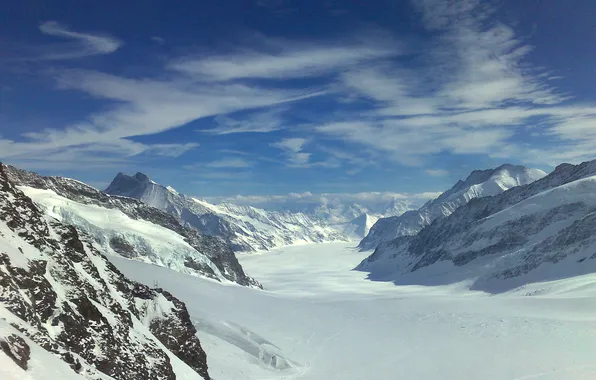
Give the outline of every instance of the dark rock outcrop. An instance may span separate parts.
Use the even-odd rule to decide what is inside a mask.
[[[209,379],[206,357],[184,304],[163,289],[151,289],[126,278],[96,249],[91,238],[72,227],[52,220],[43,214],[13,183],[6,166],[0,164],[0,239],[4,240],[4,247],[11,246],[15,249],[0,251],[0,304],[16,318],[10,319],[13,327],[42,347],[68,363],[74,371],[94,379],[98,371],[117,379],[176,379],[171,360],[180,360],[205,379]],[[7,338],[0,345],[22,368],[26,368],[29,353],[27,345],[21,337]]]

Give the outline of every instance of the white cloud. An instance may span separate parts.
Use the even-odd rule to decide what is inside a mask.
[[[392,160],[405,165],[422,165],[428,156],[443,152],[455,154],[486,154],[494,157],[503,156],[504,147],[518,159],[535,162],[552,162],[552,157],[582,159],[596,154],[596,149],[591,148],[596,127],[595,107],[569,102],[570,97],[559,93],[550,83],[554,75],[540,71],[530,66],[527,59],[532,48],[516,35],[513,29],[495,20],[496,13],[490,2],[474,0],[421,0],[412,2],[420,12],[425,25],[432,33],[433,41],[420,48],[414,64],[402,65],[397,61],[391,65],[377,64],[348,69],[339,78],[339,91],[352,99],[357,95],[372,102],[373,106],[369,112],[339,116],[322,123],[313,129],[329,138],[338,138],[350,144],[355,152],[360,152],[362,147],[379,150],[378,158]],[[530,128],[536,139],[556,139],[563,143],[552,149],[528,149],[515,140],[521,134],[529,134]]]
[[[282,117],[282,113],[286,111],[286,106],[265,111],[256,111],[247,116],[242,117],[240,120],[234,118],[226,115],[222,115],[215,117],[215,122],[219,125],[215,128],[204,130],[197,130],[200,132],[218,135],[224,135],[236,133],[266,133],[278,130],[283,129],[285,122]]]
[[[251,205],[258,207],[269,209],[305,209],[322,205],[332,205],[340,203],[346,204],[355,203],[373,210],[380,212],[385,209],[390,202],[394,201],[401,202],[414,208],[419,207],[428,200],[433,199],[439,196],[441,192],[407,193],[382,192],[338,193],[330,193],[314,194],[310,192],[304,192],[302,193],[292,193],[281,195],[268,195],[264,196],[260,195],[253,196],[247,195],[239,195],[228,197],[207,197],[206,200],[216,203],[220,203],[227,202],[244,205]]]
[[[64,38],[73,41],[70,43],[58,44],[44,47],[39,56],[34,59],[51,60],[63,60],[79,58],[96,55],[100,55],[113,53],[122,46],[122,42],[112,37],[71,31],[71,30],[55,21],[43,22],[38,29],[43,33],[51,36]]]
[[[219,160],[210,162],[204,165],[210,168],[245,168],[253,166],[252,162],[243,159],[237,158],[226,158]]]
[[[202,86],[189,86],[188,81],[176,77],[167,79],[134,79],[87,71],[63,71],[57,78],[61,88],[79,90],[98,98],[115,101],[117,105],[105,112],[91,115],[87,120],[64,129],[48,129],[38,132],[23,134],[23,141],[0,140],[0,157],[5,158],[35,153],[44,156],[59,149],[71,150],[81,146],[129,157],[145,152],[174,156],[196,147],[198,143],[188,143],[153,146],[129,141],[129,137],[160,133],[186,124],[194,120],[208,116],[244,109],[274,105],[305,98],[316,94],[293,91],[274,90],[239,84],[230,84]]]
[[[425,173],[431,176],[438,177],[440,177],[448,175],[450,173],[446,170],[442,169],[429,169],[425,170]]]
[[[165,39],[161,37],[157,36],[152,36],[150,39],[157,44],[161,45],[165,43]]]
[[[241,79],[270,79],[277,80],[321,75],[366,62],[393,57],[400,54],[394,42],[381,44],[376,40],[368,40],[366,36],[346,44],[339,44],[335,42],[326,44],[269,39],[261,39],[263,50],[242,50],[224,55],[181,59],[170,64],[170,69],[185,73],[200,81],[227,81]]]
[[[387,115],[407,115],[426,114],[435,112],[438,105],[436,99],[425,97],[421,93],[417,94],[414,92],[421,92],[421,85],[412,80],[412,76],[407,72],[403,70],[390,69],[385,67],[368,67],[347,71],[341,75],[341,82],[347,87],[347,91],[355,90],[363,97],[377,101],[383,107],[381,112]]]
[[[0,158],[41,160],[71,158],[80,161],[109,154],[120,161],[138,155],[178,156],[198,146],[194,141],[172,144],[144,144],[132,141],[134,137],[158,134],[206,117],[214,117],[217,127],[196,133],[197,140],[207,135],[220,136],[236,133],[267,133],[289,128],[296,138],[282,140],[271,145],[282,150],[286,167],[321,167],[336,168],[346,164],[346,172],[353,174],[364,167],[388,160],[406,165],[423,165],[428,157],[444,152],[455,154],[479,154],[537,162],[552,162],[557,159],[574,161],[596,155],[596,107],[575,103],[551,86],[557,74],[532,68],[527,59],[532,48],[509,27],[495,20],[496,14],[490,3],[478,0],[412,0],[432,40],[410,51],[385,34],[365,32],[334,41],[297,41],[259,37],[247,39],[249,43],[224,52],[204,52],[200,55],[180,57],[166,62],[162,75],[147,77],[128,77],[82,70],[58,71],[57,80],[61,89],[80,91],[92,97],[109,102],[110,106],[76,123],[27,134],[11,139],[0,139]],[[44,59],[66,59],[115,52],[123,43],[111,37],[75,32],[55,22],[46,22],[39,27],[44,34],[69,40],[65,45],[49,46]],[[292,108],[293,102],[322,95],[331,103],[336,100],[341,109],[326,109],[325,114]],[[540,141],[548,140],[551,145],[527,146],[516,138],[530,132]],[[342,149],[329,149],[319,138],[342,141]],[[295,79],[314,78],[320,87],[312,89],[311,82]],[[308,113],[309,125],[296,125]],[[364,99],[367,108],[355,110]],[[328,158],[317,160],[322,152]]]
[[[290,166],[300,166],[307,165],[309,161],[312,154],[304,152],[303,149],[304,145],[308,143],[308,140],[304,138],[288,138],[272,144],[270,145],[282,150],[286,156],[288,160]]]

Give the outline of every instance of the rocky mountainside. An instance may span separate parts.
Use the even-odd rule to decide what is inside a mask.
[[[64,224],[49,216],[21,191],[13,181],[15,171],[0,164],[0,352],[1,374],[14,378],[30,378],[32,373],[37,378],[60,379],[82,378],[89,379],[209,379],[206,357],[184,304],[163,289],[153,289],[124,277],[106,258],[94,238],[69,225]]]
[[[536,169],[531,169],[521,166],[515,166],[506,164],[494,169],[473,171],[465,181],[459,181],[450,189],[434,200],[428,202],[419,209],[406,212],[399,216],[379,219],[371,229],[368,234],[360,243],[358,247],[362,250],[368,250],[376,248],[380,243],[390,241],[400,236],[410,236],[415,235],[426,226],[430,225],[435,219],[442,219],[454,212],[457,208],[467,203],[472,199],[495,195],[503,192],[513,187],[528,184],[547,175],[543,171]]]
[[[168,213],[148,205],[134,198],[111,196],[76,180],[60,177],[42,177],[35,173],[20,170],[10,166],[5,166],[4,170],[9,179],[37,204],[45,213],[65,223],[73,225],[92,236],[103,252],[136,260],[143,261],[166,267],[189,274],[205,276],[221,281],[231,281],[246,286],[261,287],[256,281],[245,274],[230,246],[220,239],[199,233],[196,229],[182,225],[177,218]]]
[[[401,283],[448,283],[469,281],[474,289],[500,291],[523,285],[528,282],[551,280],[596,271],[596,205],[596,160],[578,165],[562,164],[549,175],[527,185],[515,187],[498,195],[475,199],[456,210],[450,215],[429,225],[414,236],[403,236],[379,245],[373,254],[361,263],[357,269],[368,271],[372,279],[391,280]]]
[[[105,191],[108,194],[133,198],[164,211],[183,221],[188,226],[195,228],[204,234],[221,238],[229,244],[236,251],[250,252],[260,250],[302,242],[321,242],[343,240],[348,240],[344,235],[317,219],[302,213],[267,211],[249,206],[244,206],[225,203],[214,205],[200,199],[180,194],[172,188],[158,184],[140,172],[131,177],[120,172]]]

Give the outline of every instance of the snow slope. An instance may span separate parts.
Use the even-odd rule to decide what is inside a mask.
[[[2,379],[68,379],[81,378],[103,380],[148,379],[209,379],[205,354],[200,344],[186,308],[180,301],[161,289],[152,289],[127,279],[109,263],[91,237],[47,215],[8,179],[6,166],[0,164],[0,358]]]
[[[410,236],[415,235],[426,226],[430,224],[436,219],[441,219],[451,214],[459,207],[467,203],[472,199],[496,195],[516,186],[524,185],[535,181],[547,175],[543,171],[536,169],[531,169],[521,166],[515,166],[506,164],[494,169],[473,171],[465,181],[459,181],[450,189],[442,194],[436,199],[428,202],[418,210],[408,211],[399,216],[379,219],[359,245],[362,250],[368,250],[375,249],[380,243],[390,241],[400,236]]]
[[[193,269],[185,265],[186,258],[190,258],[201,265],[209,268],[216,278],[224,279],[218,268],[205,256],[198,252],[186,242],[184,238],[171,230],[144,220],[134,220],[117,209],[108,209],[95,205],[88,205],[77,203],[58,195],[54,191],[21,186],[21,190],[38,204],[46,214],[64,223],[74,225],[79,229],[93,236],[104,252],[113,255],[122,255],[115,248],[114,240],[125,241],[138,248],[138,255],[135,259],[167,267],[171,269],[189,274],[196,273]]]
[[[244,206],[225,203],[214,205],[203,200],[178,193],[173,188],[160,185],[148,178],[145,174],[139,173],[133,176],[128,176],[120,172],[105,191],[107,194],[136,198],[151,206],[164,210],[205,234],[222,238],[236,251],[252,252],[287,245],[342,240],[348,240],[343,234],[330,227],[320,220],[302,213],[298,213],[267,211],[249,206]]]
[[[413,237],[401,237],[378,246],[373,254],[362,262],[357,268],[369,272],[370,279],[394,281],[401,284],[445,284],[469,280],[471,288],[497,293],[536,282],[557,280],[595,272],[596,268],[596,187],[596,160],[575,166],[563,165],[544,178],[525,186],[517,187],[495,196],[475,200],[460,208],[449,216],[432,224]]]
[[[225,281],[231,281],[248,286],[261,286],[245,274],[230,246],[218,238],[200,234],[196,229],[184,226],[174,216],[132,198],[111,196],[78,181],[61,177],[42,177],[35,173],[20,170],[10,166],[4,166],[5,171],[12,182],[18,185],[44,209],[47,213],[60,220],[74,225],[92,235],[104,252],[166,266],[182,271]]]
[[[11,336],[17,336],[24,340],[30,349],[30,358],[27,363],[27,371],[18,365],[2,350],[0,350],[0,379],[9,380],[53,380],[57,379],[70,380],[83,380],[86,378],[71,369],[68,364],[61,360],[44,349],[8,323],[0,317],[0,341],[6,341]],[[101,377],[103,380],[112,380],[114,379],[106,375]]]
[[[304,379],[313,380],[484,379],[594,379],[596,371],[593,358],[596,348],[596,275],[591,275],[530,286],[494,296],[479,292],[469,292],[465,283],[431,287],[421,286],[396,286],[391,283],[367,281],[364,273],[349,270],[365,256],[342,242],[274,249],[268,252],[240,257],[242,264],[260,279],[268,291],[259,291],[232,285],[225,285],[128,260],[113,258],[115,265],[126,274],[144,282],[159,277],[162,284],[186,302],[210,361],[210,373],[215,380]]]
[[[337,230],[342,232],[346,236],[352,240],[357,241],[361,240],[362,238],[366,236],[374,224],[379,220],[380,216],[371,215],[364,213],[354,219],[350,221],[336,224],[331,224],[331,226]]]

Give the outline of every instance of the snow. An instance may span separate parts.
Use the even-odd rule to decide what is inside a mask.
[[[136,220],[131,218],[118,209],[108,209],[95,205],[78,203],[61,196],[50,190],[39,189],[23,186],[18,186],[21,190],[42,208],[47,215],[67,224],[71,224],[94,237],[101,247],[101,251],[113,255],[119,255],[110,244],[111,239],[116,237],[123,238],[141,251],[135,259],[153,263],[188,273],[194,272],[184,265],[185,257],[191,257],[207,265],[221,278],[220,271],[210,260],[200,254],[186,242],[184,237],[171,230],[144,220]]]
[[[524,215],[529,215],[559,206],[574,203],[583,203],[587,206],[596,206],[596,176],[591,176],[559,186],[537,194],[486,218],[483,226],[486,230],[493,228],[497,225],[516,219]]]
[[[506,164],[494,169],[473,171],[465,181],[459,181],[450,189],[441,194],[437,199],[428,202],[416,211],[408,212],[398,217],[382,218],[372,227],[370,231],[360,243],[359,247],[364,250],[375,249],[380,243],[392,240],[400,236],[410,236],[415,235],[426,226],[430,224],[437,219],[447,217],[459,207],[469,202],[471,199],[494,196],[514,187],[531,183],[546,176],[546,173],[538,169],[531,169],[521,166],[515,166]]]
[[[132,177],[119,173],[106,190],[107,194],[132,197],[177,217],[189,225],[208,235],[218,236],[228,242],[235,251],[243,251],[250,252],[299,243],[309,243],[313,242],[347,240],[341,233],[329,227],[318,218],[301,213],[278,212],[268,211],[252,207],[225,203],[214,205],[200,199],[183,195],[168,186],[163,186],[149,179],[145,174],[139,173]]]
[[[164,268],[118,258],[111,258],[118,268],[131,278],[150,284],[158,278],[159,284],[186,303],[208,357],[210,373],[215,380],[275,379],[348,380],[376,379],[381,380],[410,379],[594,379],[596,374],[593,358],[596,346],[596,274],[539,284],[533,284],[499,295],[468,291],[461,283],[445,286],[396,286],[391,283],[367,281],[364,273],[350,270],[366,256],[344,242],[281,248],[253,255],[243,255],[240,259],[245,269],[264,285],[266,291],[219,283],[178,273]]]
[[[22,337],[31,349],[30,358],[27,364],[28,368],[26,371],[22,369],[0,349],[0,379],[5,380],[81,380],[85,378],[72,370],[69,365],[56,356],[50,353],[26,337],[13,327],[1,317],[8,316],[8,312],[2,307],[0,307],[0,339],[13,334]],[[102,379],[108,380],[113,378],[103,374]]]

